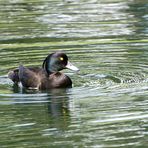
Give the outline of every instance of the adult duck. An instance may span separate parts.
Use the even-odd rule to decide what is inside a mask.
[[[8,73],[8,77],[16,84],[17,84],[20,82],[24,88],[29,89],[34,89],[47,90],[53,88],[65,88],[72,87],[72,82],[70,78],[66,75],[64,73],[58,72],[64,69],[70,69],[74,71],[79,71],[79,69],[70,63],[66,54],[62,52],[56,52],[51,54],[50,54],[46,57],[44,61],[43,60],[42,68],[36,67],[28,67],[28,68],[21,65],[16,69],[13,70]]]

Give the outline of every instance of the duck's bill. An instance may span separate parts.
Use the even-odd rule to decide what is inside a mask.
[[[75,71],[79,71],[79,69],[75,66],[69,62],[68,62],[66,66],[64,66],[68,69]]]

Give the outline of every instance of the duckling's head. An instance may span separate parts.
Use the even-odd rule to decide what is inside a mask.
[[[56,53],[49,54],[45,59],[42,66],[44,70],[45,69],[46,70],[48,74],[55,72],[57,72],[64,69],[69,69],[75,71],[79,71],[79,69],[73,65],[68,61],[68,58],[66,54],[62,52],[54,52]]]

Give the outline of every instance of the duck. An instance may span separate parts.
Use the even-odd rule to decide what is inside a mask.
[[[18,84],[17,85],[20,83],[22,84],[23,88],[30,89],[46,90],[54,88],[71,88],[72,86],[72,81],[69,76],[68,76],[61,72],[60,71],[64,69],[69,69],[75,71],[79,71],[79,69],[70,62],[69,63],[68,56],[63,52],[58,52],[60,51],[49,54],[43,61],[42,67],[26,67],[21,64],[20,63],[19,67],[13,70],[8,73],[8,78],[12,80],[14,84]]]

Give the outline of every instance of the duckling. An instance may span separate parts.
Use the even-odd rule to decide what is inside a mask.
[[[70,78],[66,75],[64,73],[58,72],[64,69],[69,69],[75,71],[79,71],[79,69],[70,63],[66,54],[62,52],[56,52],[48,55],[43,62],[42,67],[43,68],[37,67],[28,67],[28,68],[21,65],[16,69],[13,70],[8,73],[8,78],[9,78],[16,84],[21,83],[24,88],[28,89],[32,89],[47,90],[53,88],[68,88],[72,87],[72,82]]]

